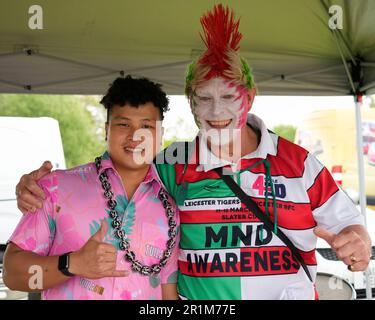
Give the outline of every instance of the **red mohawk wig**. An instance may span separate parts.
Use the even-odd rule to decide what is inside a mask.
[[[204,82],[214,77],[223,77],[236,84],[241,85],[249,90],[255,87],[253,75],[248,62],[239,56],[239,44],[242,38],[242,34],[238,31],[240,20],[235,21],[234,12],[227,7],[224,8],[220,3],[211,10],[201,17],[201,24],[203,28],[203,34],[200,35],[207,48],[205,52],[188,66],[185,85],[185,95],[190,98],[195,88]]]
[[[234,12],[227,7],[225,9],[221,3],[212,9],[213,10],[208,12],[200,19],[204,33],[201,37],[207,48],[207,50],[203,56],[199,59],[198,63],[208,66],[210,71],[206,76],[206,80],[216,76],[224,76],[224,71],[229,68],[227,54],[228,50],[239,51],[239,44],[242,37],[242,34],[238,31],[240,19],[235,21],[234,16]]]

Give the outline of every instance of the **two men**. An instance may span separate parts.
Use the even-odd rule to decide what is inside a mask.
[[[360,214],[348,198],[337,186],[326,168],[312,155],[302,148],[268,131],[261,119],[249,113],[256,94],[255,86],[250,67],[238,52],[242,35],[238,32],[239,23],[228,8],[218,5],[200,19],[204,30],[203,37],[207,50],[189,66],[186,82],[186,93],[200,131],[196,139],[189,143],[178,143],[171,146],[156,158],[157,170],[160,178],[180,209],[181,231],[179,260],[178,291],[182,299],[316,299],[314,284],[316,273],[315,249],[317,236],[325,238],[335,250],[338,256],[354,271],[364,270],[369,263],[371,243]],[[273,227],[269,227],[241,202],[236,194],[229,188],[215,169],[223,168],[243,190],[272,221]],[[35,178],[43,175],[43,168],[24,177],[18,186],[20,208],[25,210],[37,205]],[[282,231],[296,247],[303,260],[307,270],[303,268],[289,247],[281,239],[278,230]],[[176,153],[178,162],[173,162]]]

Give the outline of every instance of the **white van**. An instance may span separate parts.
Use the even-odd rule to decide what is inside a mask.
[[[0,299],[15,299],[14,292],[9,292],[2,283],[1,274],[1,266],[6,244],[13,231],[17,225],[22,215],[16,206],[15,187],[20,178],[23,174],[31,171],[39,167],[47,158],[52,162],[54,169],[66,169],[62,141],[58,121],[52,118],[44,117],[39,118],[15,117],[0,117],[0,148],[1,152],[0,161]]]

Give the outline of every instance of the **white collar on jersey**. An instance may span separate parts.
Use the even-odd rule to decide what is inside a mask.
[[[277,155],[277,136],[269,133],[265,124],[260,118],[253,114],[248,113],[247,122],[253,126],[259,129],[261,133],[261,138],[260,143],[257,149],[250,153],[242,157],[241,159],[245,159],[258,158],[265,159],[268,154],[273,155]],[[231,166],[235,169],[238,165],[229,161],[220,159],[213,154],[208,148],[206,144],[199,135],[199,160],[200,164],[197,166],[196,171],[204,171],[206,172],[213,169],[227,165]],[[211,161],[207,161],[208,158]]]

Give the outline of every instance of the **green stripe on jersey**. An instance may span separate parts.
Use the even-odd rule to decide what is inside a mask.
[[[160,178],[161,179],[169,194],[174,198],[176,198],[177,191],[177,187],[175,179],[176,179],[174,165],[166,164],[156,164],[156,168]]]
[[[210,300],[241,300],[241,277],[193,277],[184,275],[179,272],[178,277],[178,291],[180,294],[188,299],[199,300],[209,299]]]
[[[204,179],[199,181],[186,184],[186,199],[209,198],[216,198],[233,197],[234,195],[227,185],[220,179]]]

